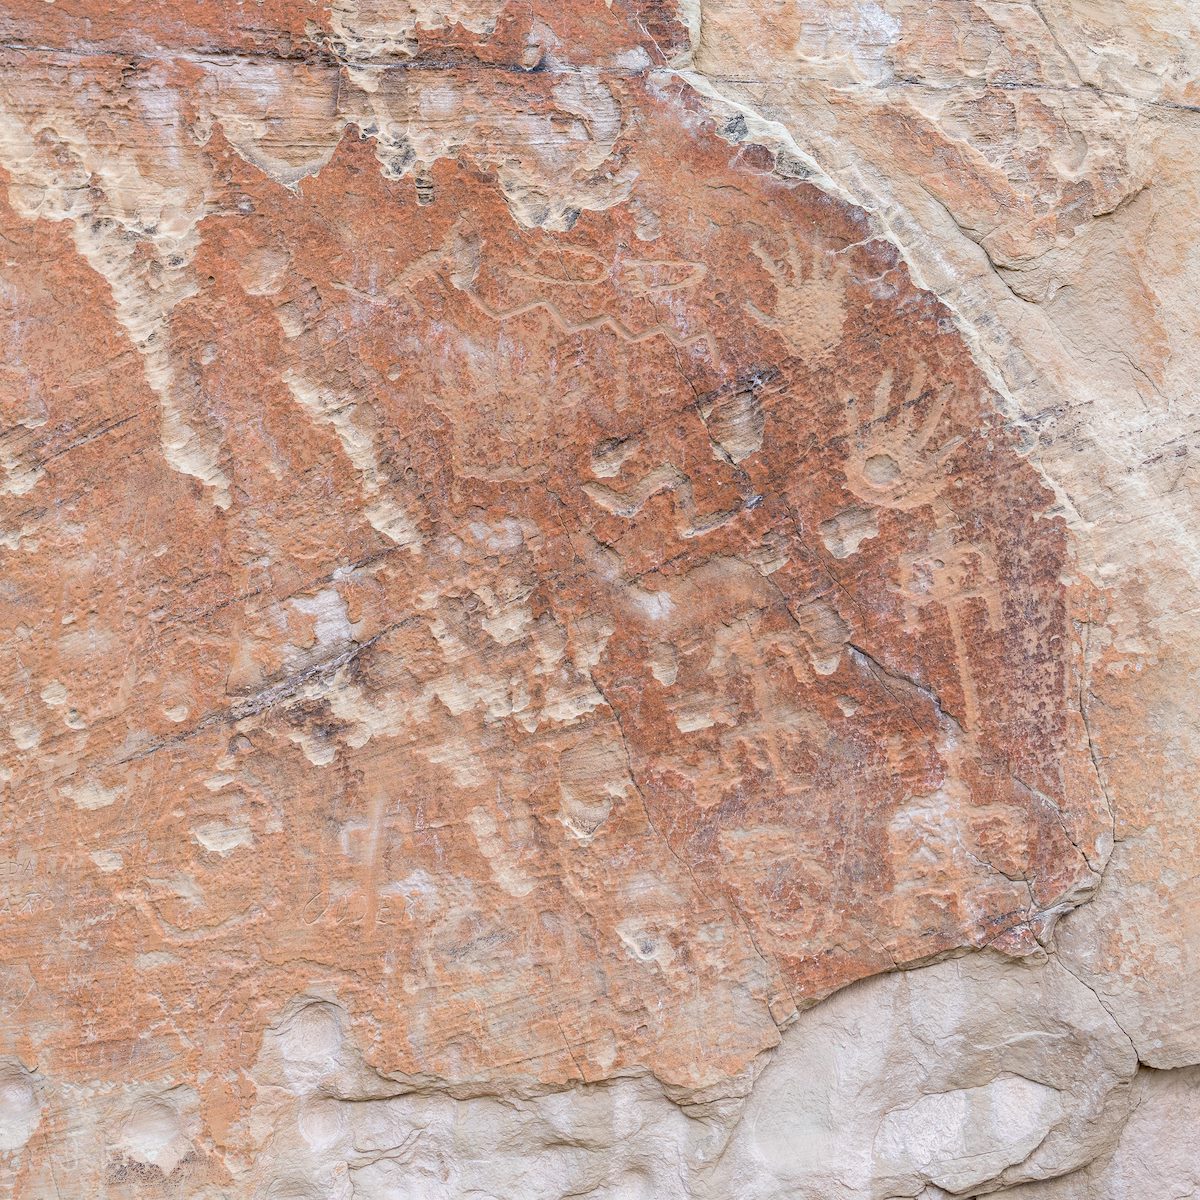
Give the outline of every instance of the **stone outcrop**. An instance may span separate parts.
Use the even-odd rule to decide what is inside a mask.
[[[1081,0],[994,4],[613,0],[605,5],[465,0],[149,4],[9,0],[0,11],[0,400],[3,851],[0,864],[0,1180],[15,1197],[337,1198],[968,1197],[1141,1200],[1200,1187],[1200,1156],[1189,1137],[1200,1103],[1200,867],[1195,776],[1196,414],[1200,257],[1200,27],[1184,0],[1128,8]]]

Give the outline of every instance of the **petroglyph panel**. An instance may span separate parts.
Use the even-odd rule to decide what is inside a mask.
[[[481,1112],[499,1094],[539,1095],[536,1121],[553,1122],[554,1095],[609,1096],[609,1085],[705,1107],[743,1093],[800,1013],[856,980],[972,948],[1043,961],[1057,920],[1090,897],[1113,848],[1114,819],[1088,730],[1088,588],[1077,574],[1063,506],[950,307],[921,287],[883,224],[798,169],[796,157],[720,111],[668,64],[687,46],[687,14],[616,2],[595,16],[489,3],[397,6],[371,0],[299,20],[293,6],[265,6],[257,33],[181,5],[173,18],[98,13],[86,51],[72,47],[62,13],[28,10],[40,49],[7,48],[0,84],[0,311],[7,337],[0,521],[5,854],[0,870],[3,1144],[17,1196],[40,1198],[78,1090],[92,1124],[71,1143],[121,1197],[151,1178],[214,1195],[288,1195],[286,1160],[336,1145],[366,1195],[387,1195],[421,1139],[372,1142],[371,1120],[440,1129],[454,1087]],[[883,1178],[960,1190],[1012,1171],[1075,1112],[1053,1084],[998,1070],[901,1103],[872,1134]],[[924,1144],[913,1130],[987,1109],[1021,1126],[1013,1147],[972,1135]],[[621,1197],[668,1194],[640,1159],[587,1184]],[[396,1082],[429,1092],[410,1114]]]

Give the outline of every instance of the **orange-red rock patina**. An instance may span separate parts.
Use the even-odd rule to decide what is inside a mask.
[[[182,16],[99,14],[82,58],[63,5],[29,7],[43,50],[5,52],[0,240],[5,338],[3,551],[5,862],[0,992],[5,1050],[57,1080],[189,1079],[209,1138],[235,1145],[261,1035],[291,998],[319,986],[347,1008],[368,1059],[381,1073],[558,1083],[647,1068],[681,1090],[716,1088],[776,1040],[792,1013],[852,980],[968,945],[1028,951],[1055,914],[1087,894],[1112,835],[1084,729],[1065,526],[953,321],[862,213],[808,183],[797,160],[752,144],[743,121],[716,125],[683,82],[660,67],[680,26],[635,39],[640,17],[615,5],[602,38],[570,12],[445,27],[399,54],[306,40],[296,6],[280,5],[278,37],[201,42]]]

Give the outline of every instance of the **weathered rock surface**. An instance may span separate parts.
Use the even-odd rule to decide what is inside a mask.
[[[1200,743],[1191,693],[1198,664],[1192,627],[1200,562],[1196,535],[1195,384],[1200,361],[1200,320],[1194,284],[1200,264],[1200,227],[1192,217],[1200,192],[1197,13],[1190,3],[1118,5],[1086,2],[950,5],[815,3],[745,21],[742,6],[706,0],[695,60],[699,83],[749,113],[774,139],[787,138],[834,189],[868,206],[893,234],[919,278],[956,311],[982,360],[988,362],[1037,462],[1063,502],[1077,570],[1095,589],[1078,622],[1089,666],[1081,694],[1092,747],[1115,817],[1117,848],[1097,898],[1065,921],[1056,941],[1065,960],[1097,986],[1150,1065],[1172,1068],[1200,1060],[1200,848],[1195,763]],[[802,62],[802,69],[746,71],[745,62]]]
[[[1197,1187],[1200,1032],[1195,477],[1200,86],[1196,15],[1179,4],[709,3],[509,4],[499,0],[109,6],[7,0],[0,13],[0,311],[8,350],[0,383],[3,860],[0,864],[0,1180],[17,1197],[613,1197],[1186,1196]]]

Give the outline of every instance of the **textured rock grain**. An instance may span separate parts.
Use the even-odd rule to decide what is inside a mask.
[[[0,1179],[16,1197],[611,1197],[1184,1196],[1194,1187],[1200,996],[1195,683],[1198,92],[1195,18],[1185,5],[849,3],[511,4],[498,0],[99,6],[10,0],[0,9],[0,392],[3,859],[0,863]]]

